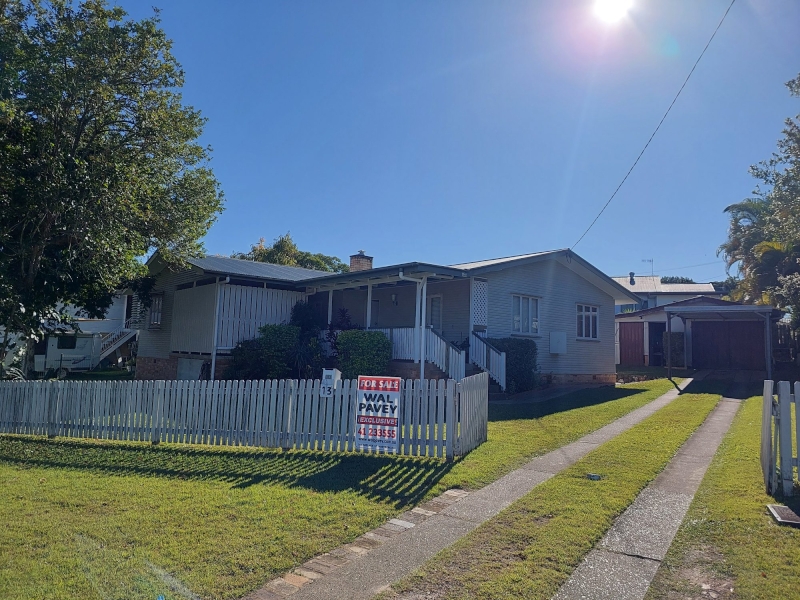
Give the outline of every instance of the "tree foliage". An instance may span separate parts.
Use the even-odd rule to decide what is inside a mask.
[[[688,277],[678,276],[662,276],[659,283],[666,284],[692,284],[696,283],[694,280]]]
[[[234,252],[231,257],[275,264],[300,267],[322,271],[340,273],[349,271],[348,265],[342,262],[339,258],[318,253],[313,253],[300,250],[292,239],[289,232],[275,239],[271,245],[265,245],[265,239],[261,238],[257,244],[253,245],[248,252]]]
[[[754,192],[753,197],[725,208],[731,219],[727,241],[719,247],[730,269],[737,265],[741,279],[730,295],[735,299],[750,303],[770,303],[791,311],[796,319],[800,313],[800,298],[797,281],[800,275],[800,157],[800,115],[786,120],[782,138],[778,142],[777,149],[771,158],[751,167],[751,174],[761,182]],[[792,96],[800,97],[800,75],[786,84]]]
[[[165,258],[176,261],[201,253],[200,241],[223,206],[221,190],[208,165],[210,149],[197,143],[205,122],[198,111],[182,103],[183,72],[171,52],[171,42],[160,28],[158,15],[139,21],[130,20],[120,7],[109,7],[104,0],[87,0],[78,4],[65,0],[0,0],[0,325],[8,331],[34,336],[58,317],[58,303],[71,303],[95,318],[102,316],[119,288],[141,281],[146,272],[141,257],[158,248]]]

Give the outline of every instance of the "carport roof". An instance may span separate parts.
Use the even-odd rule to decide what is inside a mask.
[[[664,305],[663,309],[666,313],[686,319],[699,320],[760,320],[768,315],[771,319],[778,320],[784,316],[782,312],[770,306],[760,305],[746,305],[735,304],[727,306],[702,305],[694,306]]]
[[[660,313],[667,313],[681,318],[697,320],[760,320],[764,314],[770,314],[774,320],[781,319],[783,312],[772,307],[764,305],[747,305],[706,296],[697,296],[697,297],[682,301],[632,312],[622,313],[615,315],[615,319],[622,320]]]

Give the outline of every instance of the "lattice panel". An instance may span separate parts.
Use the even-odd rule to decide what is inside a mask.
[[[487,313],[488,301],[488,281],[473,280],[472,291],[472,299],[473,325],[484,326],[488,325]]]

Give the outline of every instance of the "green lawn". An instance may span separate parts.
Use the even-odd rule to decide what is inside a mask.
[[[641,423],[595,450],[571,467],[546,482],[461,540],[435,557],[418,572],[401,583],[383,597],[414,597],[489,599],[502,598],[549,599],[568,578],[572,571],[643,488],[659,473],[681,445],[702,422],[719,400],[719,393],[687,393]],[[599,481],[587,480],[586,473],[599,473],[603,478]]]
[[[134,372],[123,369],[115,368],[107,368],[105,369],[98,369],[90,371],[80,371],[72,372],[67,375],[67,379],[74,380],[132,380],[134,377]]]
[[[582,391],[553,402],[536,405],[490,407],[489,442],[459,461],[449,464],[434,460],[345,454],[248,450],[110,442],[52,440],[0,435],[0,581],[0,598],[29,599],[144,599],[189,597],[189,591],[203,598],[237,598],[313,556],[347,542],[403,510],[450,487],[481,487],[536,455],[573,440],[654,399],[672,387],[669,382],[656,381],[620,387]]]
[[[800,594],[800,529],[778,526],[766,510],[766,504],[788,504],[800,515],[800,497],[775,500],[765,493],[759,459],[761,414],[761,397],[752,397],[741,408],[713,461],[647,596],[650,600],[699,596],[706,584],[706,597],[711,590],[720,598],[746,600],[786,598],[797,598]]]
[[[619,377],[630,376],[646,377],[649,379],[666,378],[668,371],[667,367],[647,366],[621,366],[617,365],[617,374]],[[677,367],[673,367],[672,371],[673,377],[690,377],[698,371],[692,369],[685,369]]]

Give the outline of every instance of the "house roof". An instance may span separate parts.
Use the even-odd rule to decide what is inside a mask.
[[[612,279],[630,291],[635,293],[682,294],[690,294],[703,295],[708,294],[721,295],[714,287],[711,283],[675,284],[671,283],[661,283],[661,276],[634,276],[635,285],[630,285],[630,276],[612,277]]]
[[[400,280],[404,277],[426,277],[443,279],[464,278],[472,276],[479,276],[486,273],[546,260],[555,260],[612,296],[617,303],[639,302],[639,298],[569,249],[562,249],[444,266],[427,263],[408,263],[328,276],[322,279],[304,281],[305,285],[319,287],[320,289],[358,285],[375,284]]]
[[[537,257],[541,257],[554,254],[565,250],[556,250],[554,251],[549,251],[534,253],[485,260],[458,264],[449,266],[455,269],[472,270],[490,266],[501,265],[508,263]]]
[[[202,258],[196,258],[188,259],[188,263],[208,273],[231,275],[292,282],[299,282],[309,279],[335,275],[326,272],[298,267],[259,262],[220,256],[209,256]]]
[[[546,260],[553,260],[587,280],[613,297],[616,303],[638,302],[639,298],[634,294],[569,249],[562,249],[446,266],[429,263],[413,262],[345,273],[333,273],[295,267],[217,256],[187,259],[189,264],[205,273],[249,277],[314,287],[319,290],[354,287],[415,279],[425,277],[431,280],[442,280],[463,278]],[[152,274],[160,272],[166,265],[156,252],[147,262]]]

